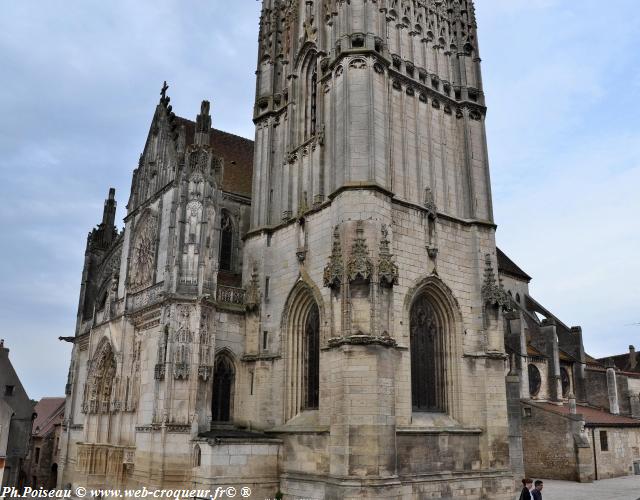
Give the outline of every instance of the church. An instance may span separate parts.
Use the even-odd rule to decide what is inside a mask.
[[[500,282],[485,127],[485,108],[474,6],[471,0],[263,0],[259,37],[254,142],[214,129],[207,100],[192,121],[175,114],[165,83],[132,182],[122,232],[115,227],[116,193],[109,190],[101,223],[88,235],[70,368],[58,474],[60,487],[159,488],[250,487],[253,498],[380,499],[438,498],[512,500],[515,491],[510,449],[521,443],[508,416],[506,375],[510,367],[504,335],[513,300]]]

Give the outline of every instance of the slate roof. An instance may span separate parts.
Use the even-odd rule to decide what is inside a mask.
[[[35,405],[34,412],[38,414],[33,423],[32,432],[34,436],[45,436],[58,424],[62,423],[64,410],[65,398],[63,397],[50,397],[46,398],[43,398]]]
[[[498,266],[499,272],[530,282],[533,279],[526,273],[513,261],[499,248],[496,248],[497,252]]]
[[[224,160],[224,168],[222,184],[222,190],[248,197],[252,195],[252,186],[254,142],[248,139],[226,132],[212,128],[210,135],[210,143],[216,155],[221,156]],[[183,117],[176,117],[178,124],[185,127],[187,145],[194,144],[196,123]]]
[[[618,415],[614,415],[606,411],[582,405],[577,405],[577,414],[581,414],[585,421],[585,426],[598,427],[640,427],[640,420]],[[569,406],[565,405],[561,406],[549,403],[535,403],[535,405],[551,412],[566,416],[570,414]]]

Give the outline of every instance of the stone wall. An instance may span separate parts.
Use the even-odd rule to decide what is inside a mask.
[[[571,421],[567,418],[531,405],[523,404],[524,415],[522,421],[525,475],[529,477],[578,481],[578,456],[574,440]]]
[[[593,448],[595,439],[595,457],[597,465],[597,478],[598,480],[635,474],[633,466],[634,462],[640,461],[640,429],[634,428],[625,428],[595,427],[588,430],[588,436]],[[607,435],[608,451],[604,451],[601,446],[601,438],[600,434],[606,432]]]

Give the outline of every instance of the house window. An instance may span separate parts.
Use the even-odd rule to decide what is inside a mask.
[[[35,464],[39,464],[40,458],[40,448],[38,447],[35,448],[34,458],[34,462]]]
[[[446,412],[445,401],[445,374],[442,329],[439,324],[434,308],[426,295],[422,294],[416,300],[411,308],[410,321],[411,380],[412,400],[413,410],[419,412]]]
[[[608,440],[608,436],[606,431],[601,431],[599,432],[600,440],[600,450],[604,452],[609,451]]]
[[[268,331],[264,331],[263,334],[263,346],[262,344],[263,351],[267,351],[268,347]]]
[[[5,388],[5,396],[12,396],[14,393],[14,385],[6,385]]]
[[[223,211],[221,218],[221,231],[220,254],[219,266],[222,271],[232,271],[233,238],[233,226],[231,218],[228,213]]]
[[[541,376],[540,372],[536,366],[532,364],[528,364],[528,369],[529,382],[530,396],[534,397],[538,395],[540,391],[541,387]]]

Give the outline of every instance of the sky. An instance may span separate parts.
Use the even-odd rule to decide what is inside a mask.
[[[253,0],[26,0],[18,2],[3,1],[0,19],[0,220],[2,238],[0,248],[0,336],[11,351],[10,357],[31,398],[63,395],[72,345],[58,341],[59,336],[73,336],[87,232],[101,220],[103,202],[110,186],[117,189],[119,226],[124,215],[133,170],[141,153],[163,80],[167,80],[174,109],[178,115],[194,119],[203,98],[212,101],[213,126],[252,139],[252,111],[260,2]],[[485,92],[488,106],[487,125],[498,245],[532,277],[531,294],[568,325],[582,325],[587,352],[598,357],[627,351],[629,344],[640,346],[640,59],[639,51],[640,15],[636,0],[613,0],[605,7],[597,0],[476,0]]]

